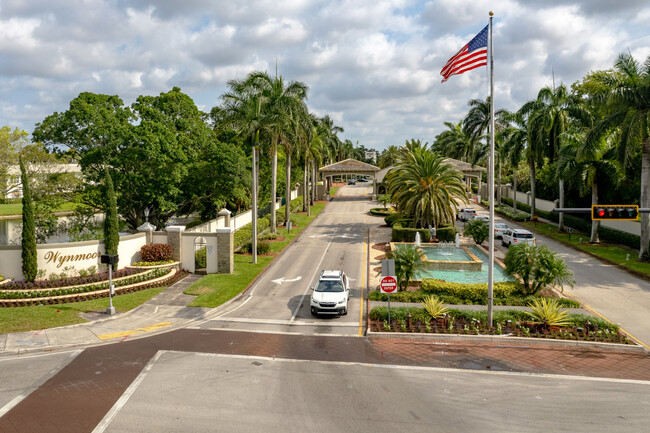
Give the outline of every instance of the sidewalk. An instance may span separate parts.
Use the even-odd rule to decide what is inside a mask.
[[[140,306],[127,312],[109,316],[103,313],[90,313],[82,316],[90,322],[80,324],[34,331],[5,334],[0,335],[0,354],[17,353],[77,347],[86,347],[109,341],[122,341],[143,335],[149,336],[159,330],[169,330],[181,327],[188,322],[204,318],[213,309],[205,308],[191,308],[185,306],[195,297],[182,294],[193,282],[199,279],[201,275],[191,274]]]

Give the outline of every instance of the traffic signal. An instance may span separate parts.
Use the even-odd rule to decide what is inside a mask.
[[[638,205],[592,205],[592,220],[637,220],[639,214]]]

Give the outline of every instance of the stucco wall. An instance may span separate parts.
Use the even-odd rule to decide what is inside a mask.
[[[65,272],[71,276],[76,275],[79,270],[87,269],[94,266],[98,269],[100,262],[99,256],[104,253],[104,244],[103,239],[83,242],[42,244],[37,245],[38,270],[45,270],[45,278],[54,273],[58,274]],[[22,272],[21,246],[2,246],[0,250],[0,272],[4,277],[19,280],[24,279]],[[137,234],[120,237],[118,248],[119,261],[118,269],[139,260],[139,250],[145,243],[146,237],[144,233]]]

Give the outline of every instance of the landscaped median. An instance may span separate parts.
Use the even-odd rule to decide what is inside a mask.
[[[488,326],[487,307],[487,284],[465,284],[449,283],[436,280],[424,280],[419,290],[399,292],[391,296],[390,321],[387,305],[371,307],[368,322],[369,333],[412,333],[438,335],[471,335],[536,338],[572,341],[585,341],[628,345],[633,344],[617,326],[594,316],[574,312],[581,304],[569,299],[553,297],[551,291],[541,295],[526,295],[519,292],[517,283],[497,283],[494,288],[494,304],[498,306],[493,313],[493,327]],[[374,291],[369,294],[369,301],[387,301],[387,295]],[[463,304],[473,306],[464,309]]]

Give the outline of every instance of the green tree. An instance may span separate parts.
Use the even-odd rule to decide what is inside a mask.
[[[417,274],[423,267],[423,262],[421,258],[421,253],[417,248],[412,245],[397,245],[394,251],[391,251],[390,257],[395,260],[395,269],[397,282],[399,291],[406,290],[410,281],[415,278]]]
[[[470,236],[473,238],[477,245],[481,245],[484,241],[488,239],[489,233],[489,227],[487,222],[482,220],[474,219],[470,219],[465,225],[463,235]]]
[[[456,212],[456,202],[454,197],[465,197],[465,192],[462,180],[462,175],[450,164],[444,162],[444,157],[428,150],[424,147],[416,147],[411,151],[405,150],[396,167],[387,173],[386,180],[388,191],[399,212],[413,217],[414,226],[425,227],[432,225],[436,227],[447,224],[453,224]]]
[[[621,53],[615,64],[615,73],[602,75],[604,86],[607,90],[605,100],[609,109],[609,113],[593,127],[588,139],[597,140],[607,130],[614,127],[620,128],[618,156],[626,168],[631,162],[631,156],[640,151],[641,162],[640,193],[640,208],[650,208],[650,56],[642,66],[629,53]],[[650,214],[641,212],[641,240],[639,254],[640,259],[650,261]]]
[[[112,180],[108,169],[105,169],[104,176],[104,191],[106,203],[104,226],[104,244],[105,254],[118,254],[119,234],[119,227],[117,209],[117,202]]]
[[[553,252],[545,246],[537,246],[526,244],[518,244],[510,247],[505,257],[504,262],[506,267],[505,272],[512,276],[517,276],[521,278],[523,282],[523,288],[522,292],[525,294],[536,294],[542,289],[551,284],[559,286],[563,288],[566,283],[572,287],[575,283],[572,273],[561,259]]]
[[[36,236],[34,217],[34,210],[29,180],[21,157],[19,160],[23,196],[22,201],[22,239],[21,243],[22,255],[22,270],[25,281],[30,282],[34,281],[38,272]]]

